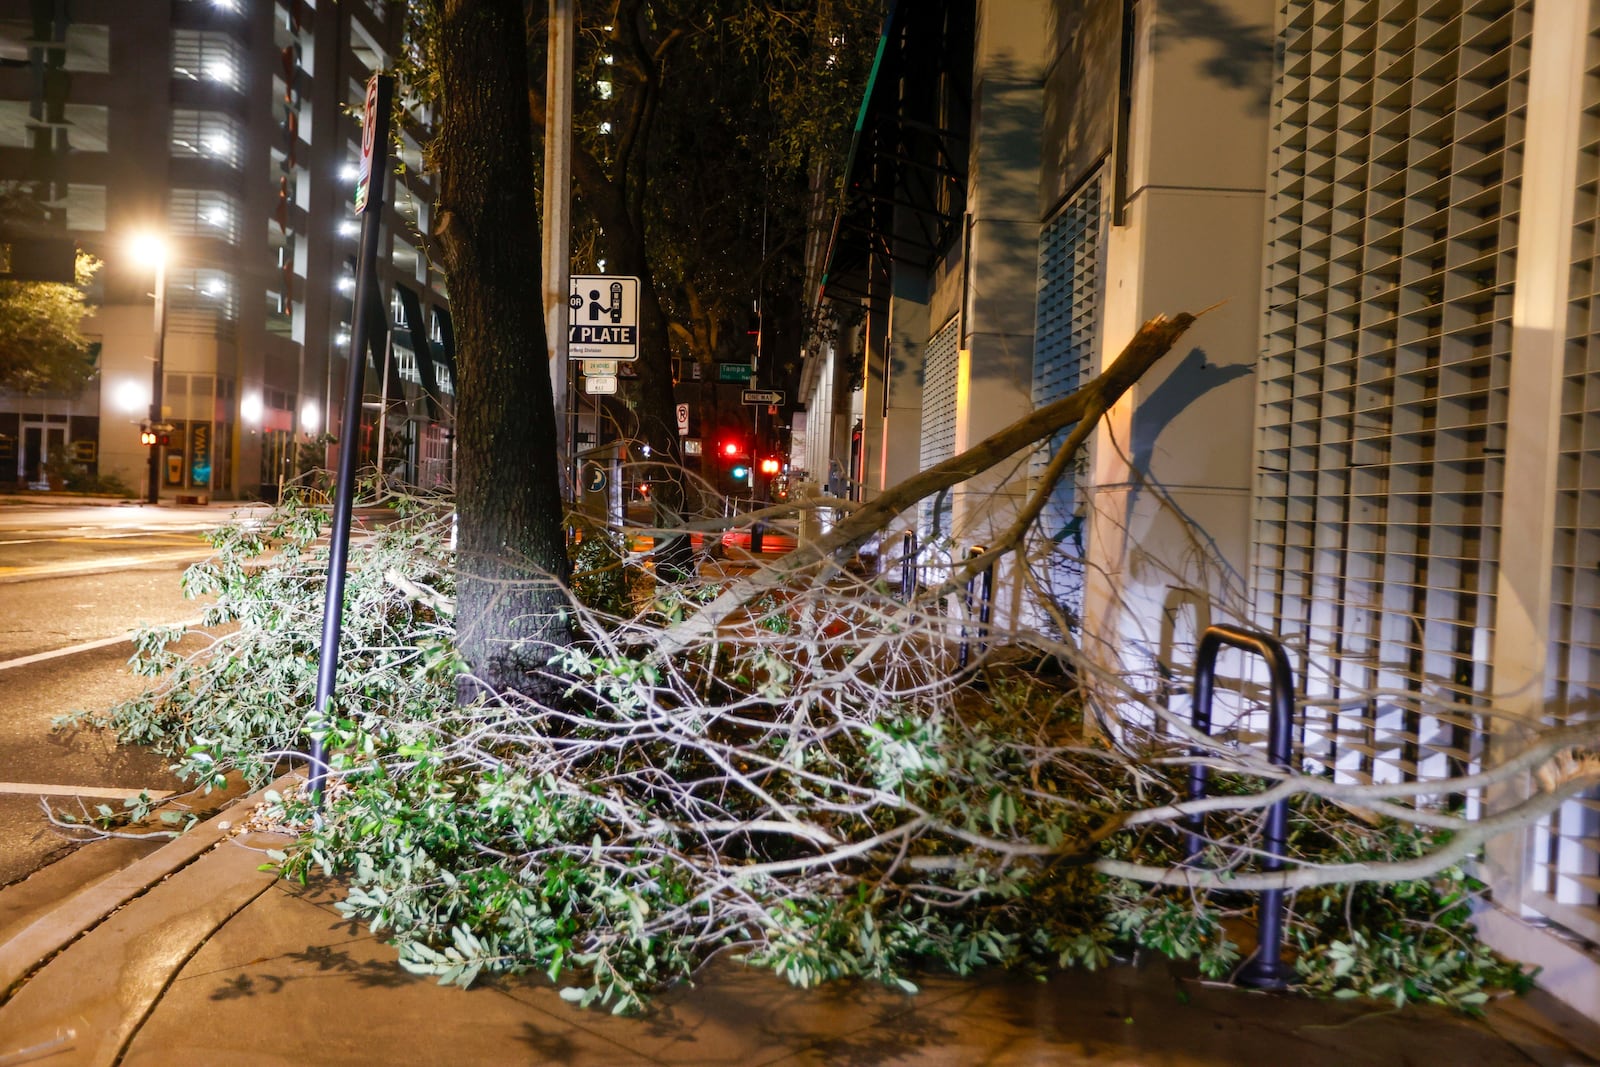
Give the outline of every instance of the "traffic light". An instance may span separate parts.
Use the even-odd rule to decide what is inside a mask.
[[[760,465],[761,473],[768,476],[773,476],[779,473],[781,465],[778,459],[769,457],[762,460]]]
[[[720,449],[722,457],[730,459],[745,455],[745,447],[741,442],[735,439],[725,439],[722,443]]]
[[[141,428],[140,439],[140,444],[146,446],[155,445],[157,442],[157,434],[146,426]]]
[[[155,443],[159,446],[164,447],[169,447],[171,439],[170,434],[166,432],[161,432],[156,435],[156,439]]]
[[[750,473],[750,468],[743,464],[738,464],[733,467],[730,472],[731,478],[737,482],[744,482],[748,480]]]

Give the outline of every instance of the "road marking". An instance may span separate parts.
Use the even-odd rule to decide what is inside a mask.
[[[184,559],[192,559],[197,562],[209,558],[212,553],[211,549],[188,548],[135,556],[102,557],[97,559],[30,566],[8,567],[0,566],[0,582],[13,582],[31,578],[50,577],[119,569]]]
[[[79,532],[78,528],[59,535],[8,539],[0,537],[0,546],[8,546],[47,543],[84,543],[109,540],[140,538],[158,539],[163,538],[182,538],[191,544],[199,534],[210,528],[197,526],[190,528],[165,528],[113,533]]]
[[[132,630],[120,635],[98,639],[58,649],[32,654],[6,661],[0,661],[0,671],[3,671],[119,644],[132,642],[139,631]],[[181,626],[187,628],[197,627],[203,623],[203,618],[198,617],[163,625]]]
[[[164,799],[173,795],[175,791],[131,788],[82,787],[26,783],[0,782],[0,794],[8,794],[80,797],[98,799],[128,799],[138,797],[141,793],[152,799]]]

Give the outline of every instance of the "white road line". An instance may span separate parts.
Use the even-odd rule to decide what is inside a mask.
[[[33,579],[108,571],[188,559],[198,562],[212,556],[212,549],[196,547],[192,548],[177,548],[158,553],[130,556],[105,557],[97,559],[13,567],[0,566],[0,582],[9,583]]]
[[[94,640],[58,649],[33,654],[6,661],[0,661],[0,671],[12,669],[110,646],[121,643],[131,642],[138,631],[132,630],[120,635]],[[199,626],[204,620],[198,617],[167,624],[186,627]]]
[[[80,797],[98,799],[120,799],[136,797],[143,793],[153,799],[163,799],[174,795],[173,791],[132,788],[114,788],[83,786],[70,786],[24,783],[0,782],[0,794],[9,794]]]

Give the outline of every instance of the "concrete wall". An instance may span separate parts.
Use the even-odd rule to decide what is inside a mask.
[[[977,7],[964,273],[966,287],[957,398],[956,452],[964,451],[1031,410],[1034,320],[1037,291],[1038,192],[1044,76],[1048,39],[1044,32],[1049,9],[1044,0],[988,0]],[[1025,458],[966,482],[953,496],[953,529],[962,542],[986,544],[1010,523],[1027,490]]]
[[[1155,315],[1213,308],[1107,418],[1093,442],[1089,488],[1091,515],[1084,633],[1090,649],[1127,670],[1178,660],[1205,612],[1177,611],[1174,604],[1211,603],[1223,620],[1242,618],[1248,545],[1255,357],[1257,352],[1273,12],[1269,0],[1230,0],[1200,7],[1177,0],[1143,0],[1137,6],[1124,223],[1109,234],[1101,365],[1111,362],[1143,322]]]

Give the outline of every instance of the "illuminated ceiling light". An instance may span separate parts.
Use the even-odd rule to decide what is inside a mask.
[[[344,276],[339,279],[337,283],[337,287],[340,292],[347,294],[353,292],[355,285],[355,279],[349,276]]]
[[[223,134],[211,134],[204,139],[206,153],[215,157],[226,157],[231,154],[232,144],[231,138]]]
[[[205,212],[203,219],[210,226],[221,227],[225,225],[227,221],[227,212],[222,207],[212,207]]]
[[[321,427],[321,411],[315,401],[307,401],[302,407],[300,414],[302,430],[309,434],[315,434]]]
[[[342,346],[349,343],[350,339],[350,333],[346,330],[339,330],[335,336],[335,344]]]
[[[607,80],[596,80],[595,85],[598,96],[603,100],[607,100],[611,99],[613,89],[611,81]]]
[[[231,86],[235,84],[236,78],[236,71],[232,63],[226,60],[214,60],[207,64],[205,71],[207,77],[220,83]]]
[[[215,297],[221,296],[225,291],[225,286],[223,282],[217,279],[213,279],[206,282],[203,288],[204,295]]]
[[[351,162],[347,162],[342,165],[339,173],[341,180],[350,181],[356,180],[359,176],[360,172],[358,164]]]

